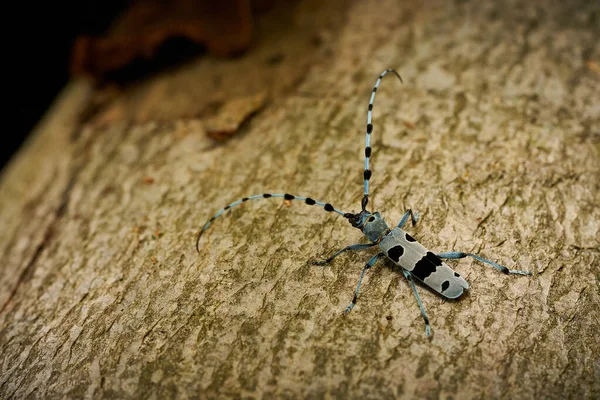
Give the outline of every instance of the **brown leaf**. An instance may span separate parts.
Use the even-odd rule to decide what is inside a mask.
[[[105,36],[99,37],[79,36],[74,45],[71,62],[72,73],[92,75],[97,78],[102,78],[107,74],[121,69],[139,59],[148,60],[153,58],[162,44],[173,38],[185,38],[196,44],[204,46],[211,52],[220,56],[230,56],[245,50],[251,42],[253,22],[252,9],[263,11],[272,5],[270,1],[232,0],[213,1],[207,0],[176,0],[168,2],[156,0],[138,0],[118,19]]]

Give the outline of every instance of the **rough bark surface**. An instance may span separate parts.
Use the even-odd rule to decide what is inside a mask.
[[[215,398],[219,397],[352,398],[600,398],[600,261],[600,164],[600,76],[589,64],[600,60],[598,2],[371,2],[303,2],[274,11],[258,23],[261,31],[253,49],[237,60],[202,59],[133,84],[98,105],[95,91],[83,81],[72,81],[27,145],[3,173],[0,189],[0,255],[0,398]],[[264,192],[289,192],[330,202],[344,211],[357,212],[362,191],[362,165],[367,101],[376,76],[388,66],[401,71],[405,85],[387,77],[379,90],[374,113],[372,204],[393,224],[409,206],[420,211],[421,220],[410,232],[433,251],[461,250],[475,252],[513,268],[531,269],[533,277],[507,276],[471,260],[450,263],[471,283],[470,293],[452,302],[419,287],[435,335],[429,341],[409,285],[398,271],[382,261],[368,272],[356,309],[343,315],[369,251],[339,257],[327,268],[308,263],[363,238],[343,218],[297,203],[290,206],[278,200],[255,201],[222,216],[201,240],[200,255],[194,248],[195,233],[218,208],[241,197]],[[250,95],[267,90],[271,101],[231,140],[216,146],[203,132],[203,115],[231,97]]]

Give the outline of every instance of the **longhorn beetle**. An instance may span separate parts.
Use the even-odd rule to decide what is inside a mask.
[[[219,210],[203,227],[197,237],[196,248],[199,253],[199,242],[202,235],[210,226],[212,222],[227,210],[251,200],[270,198],[282,198],[287,201],[299,200],[310,206],[318,205],[328,212],[334,212],[346,218],[353,227],[360,229],[370,242],[365,244],[353,244],[336,252],[324,261],[312,262],[316,265],[327,264],[346,251],[361,250],[378,245],[380,251],[369,259],[363,268],[351,302],[344,312],[350,312],[356,303],[364,275],[379,259],[385,256],[401,268],[403,274],[411,286],[425,323],[427,337],[431,336],[430,323],[414,282],[414,277],[443,296],[450,299],[458,298],[469,286],[465,279],[447,265],[441,259],[457,259],[470,257],[489,265],[505,274],[531,275],[529,271],[512,270],[475,254],[454,251],[435,254],[427,249],[402,229],[410,217],[413,226],[419,217],[409,209],[405,213],[396,227],[390,228],[378,212],[371,212],[366,209],[369,199],[369,182],[371,175],[369,164],[371,153],[370,141],[373,130],[372,115],[374,101],[377,90],[384,76],[391,72],[403,83],[401,76],[393,69],[387,69],[378,78],[373,88],[368,107],[366,133],[365,162],[363,175],[364,181],[364,193],[361,203],[362,210],[356,214],[342,212],[331,205],[310,198],[286,194],[272,194],[266,193],[243,198],[232,203]]]

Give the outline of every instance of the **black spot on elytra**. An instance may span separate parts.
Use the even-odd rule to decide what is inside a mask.
[[[388,250],[387,254],[389,258],[393,260],[394,262],[398,262],[400,258],[403,254],[404,252],[404,248],[400,245],[396,245]]]
[[[425,257],[433,264],[437,266],[441,266],[442,264],[442,263],[441,259],[431,252],[428,251]]]
[[[448,289],[449,285],[450,287],[450,282],[446,280],[446,281],[443,282],[441,286],[442,290],[442,292],[443,292]]]
[[[267,193],[265,193],[264,195],[263,193],[263,198],[268,198],[272,197],[272,195]]]
[[[460,277],[460,275],[456,272],[454,272],[454,276],[456,277]]]
[[[410,272],[422,281],[436,271],[437,267],[442,264],[441,260],[431,252],[427,252],[427,254],[416,263],[414,269]]]
[[[288,194],[284,194],[284,199],[287,200],[292,200],[296,197],[295,196]]]
[[[329,212],[334,210],[334,208],[331,204],[327,203],[324,207],[325,211],[328,211]]]
[[[416,239],[415,239],[410,235],[407,233],[405,235],[407,241],[410,242],[416,242]]]
[[[369,216],[368,222],[371,222],[375,220],[375,218],[376,217],[372,216],[370,218]]]
[[[371,170],[367,169],[365,170],[364,171],[364,180],[369,180],[371,176]]]
[[[315,200],[314,200],[311,198],[306,198],[305,203],[308,205],[313,205],[315,204]]]

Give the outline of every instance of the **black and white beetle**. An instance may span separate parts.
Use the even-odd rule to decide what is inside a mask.
[[[346,251],[366,249],[375,246],[379,246],[380,251],[369,259],[363,268],[352,301],[345,311],[350,312],[356,303],[364,275],[380,258],[386,257],[400,267],[405,277],[410,283],[425,322],[427,337],[431,335],[429,321],[414,282],[416,278],[446,298],[453,299],[459,297],[469,286],[466,280],[441,260],[470,257],[487,264],[506,274],[531,275],[529,271],[511,270],[492,261],[471,253],[459,252],[448,252],[435,254],[424,247],[406,232],[402,229],[410,217],[414,226],[418,216],[410,210],[406,211],[396,227],[390,228],[378,212],[367,211],[371,171],[369,167],[371,152],[370,141],[373,130],[372,113],[375,96],[382,79],[388,73],[394,73],[402,83],[400,75],[394,69],[387,69],[377,79],[369,101],[367,119],[364,176],[364,194],[361,202],[362,210],[356,214],[343,212],[335,208],[331,204],[318,201],[311,198],[285,194],[271,194],[267,193],[246,197],[229,204],[220,210],[204,225],[197,238],[196,248],[199,252],[199,239],[217,217],[229,209],[250,200],[269,198],[282,198],[289,201],[299,200],[310,206],[317,205],[323,207],[325,211],[337,213],[347,219],[353,227],[360,229],[370,243],[350,245],[338,251],[326,260],[312,263],[318,265],[327,264]]]

